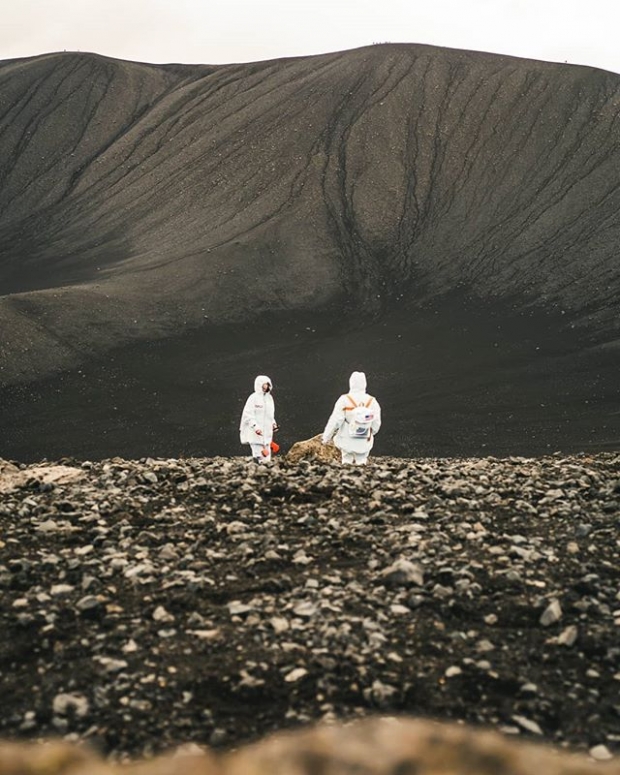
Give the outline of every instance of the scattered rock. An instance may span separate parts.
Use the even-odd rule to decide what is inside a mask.
[[[513,715],[512,720],[520,727],[524,730],[533,734],[538,735],[542,735],[543,733],[538,723],[532,720],[522,716],[518,715]]]
[[[152,615],[153,620],[160,623],[170,623],[175,621],[175,617],[171,614],[162,606],[158,606],[154,611]]]
[[[545,609],[540,618],[540,623],[543,627],[547,627],[559,621],[562,617],[562,610],[559,601],[553,600]]]
[[[89,704],[88,700],[84,695],[78,694],[59,694],[54,698],[53,705],[53,710],[55,714],[66,716],[74,713],[78,718],[82,718],[88,715],[89,709]]]
[[[600,744],[590,748],[589,753],[592,758],[596,761],[610,761],[613,757],[610,751],[605,745]]]
[[[578,629],[576,625],[570,625],[563,630],[558,637],[558,644],[570,647],[574,645],[577,639],[578,635]]]
[[[421,566],[403,558],[400,558],[382,571],[380,575],[385,583],[392,586],[405,586],[414,585],[422,587],[424,583],[424,579],[423,570]]]

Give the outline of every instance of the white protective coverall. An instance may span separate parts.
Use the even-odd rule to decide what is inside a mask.
[[[367,382],[365,372],[353,372],[349,379],[350,390],[348,394],[341,395],[336,402],[332,413],[323,432],[322,441],[327,444],[333,436],[335,445],[342,451],[342,463],[364,464],[367,462],[368,455],[374,444],[374,436],[379,430],[381,426],[381,409],[377,400],[366,393]],[[349,435],[347,425],[347,415],[353,406],[349,395],[358,406],[367,406],[374,416],[371,426],[371,431],[368,438],[353,438]]]
[[[261,462],[270,460],[271,456],[270,442],[272,441],[274,428],[276,428],[274,400],[271,394],[272,382],[268,376],[260,375],[255,378],[254,385],[254,392],[248,397],[243,410],[240,423],[240,440],[242,444],[250,444],[253,458]],[[264,383],[269,385],[269,392],[264,392],[263,387]]]

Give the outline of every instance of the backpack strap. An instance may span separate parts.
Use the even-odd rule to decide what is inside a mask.
[[[346,397],[349,402],[350,402],[350,406],[346,406],[344,407],[344,411],[349,411],[357,408],[358,406],[357,402],[355,402],[355,401],[351,395],[347,395]]]
[[[350,406],[345,406],[343,411],[349,411],[357,408],[363,406],[369,408],[373,401],[375,397],[369,396],[367,401],[364,403],[358,404],[349,393],[346,397],[350,404]]]

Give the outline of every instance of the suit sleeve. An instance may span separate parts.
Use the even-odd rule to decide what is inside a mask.
[[[254,398],[252,394],[247,400],[242,413],[240,426],[242,427],[246,425],[251,428],[254,428],[257,424],[254,408]]]
[[[322,439],[323,443],[329,442],[337,432],[345,420],[344,400],[341,396],[336,402],[333,410],[323,432]]]

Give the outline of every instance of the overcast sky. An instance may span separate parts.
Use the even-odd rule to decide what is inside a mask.
[[[333,52],[380,42],[409,42],[493,52],[544,60],[590,65],[620,73],[620,0],[4,0],[0,22],[0,59],[31,56],[56,50],[89,51],[122,59],[154,63],[175,62],[218,64]]]

